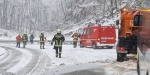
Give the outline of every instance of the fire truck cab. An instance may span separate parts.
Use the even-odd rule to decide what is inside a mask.
[[[105,26],[98,25],[94,26],[89,26],[84,28],[83,32],[80,37],[80,45],[81,49],[83,47],[92,47],[94,49],[101,47],[103,48],[104,47],[111,48],[116,45],[116,35],[115,26]]]

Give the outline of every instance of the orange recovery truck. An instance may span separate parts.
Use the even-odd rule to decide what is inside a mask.
[[[115,46],[116,44],[116,31],[115,26],[107,26],[96,25],[92,26],[88,26],[83,29],[83,33],[81,34],[79,42],[80,42],[80,46],[81,48],[84,47],[92,47],[94,49],[101,47],[102,48],[106,47],[107,48],[111,48]]]
[[[135,10],[128,8],[122,8],[121,11],[120,16],[120,20],[118,20],[116,21],[116,25],[120,25],[120,27],[118,31],[118,40],[116,48],[117,56],[117,61],[120,61],[121,62],[127,59],[127,54],[132,54],[130,53],[135,54],[137,54],[137,40],[138,26],[134,26],[133,23],[134,16],[139,14],[141,13],[137,10]]]
[[[138,42],[137,45],[138,46],[137,49],[137,71],[138,75],[150,75],[150,8],[149,4],[146,3],[150,3],[150,0],[143,0],[143,5],[147,7],[142,7],[138,9],[140,12],[140,13],[134,16],[134,18],[133,22],[134,26],[138,26],[138,34],[137,39],[138,37],[137,42]]]

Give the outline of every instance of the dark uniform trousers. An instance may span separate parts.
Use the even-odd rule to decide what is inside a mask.
[[[41,50],[43,45],[43,49],[45,49],[44,46],[44,42],[42,42],[44,41],[40,42],[40,48]]]
[[[77,46],[78,38],[74,38],[73,41],[73,47],[75,48]]]
[[[57,58],[59,54],[60,59],[61,57],[62,47],[54,47],[56,51],[56,56]],[[59,53],[58,54],[58,52],[59,52]]]

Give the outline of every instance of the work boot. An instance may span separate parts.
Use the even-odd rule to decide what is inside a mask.
[[[61,58],[61,54],[59,54],[59,58]]]
[[[43,49],[45,49],[44,46]]]
[[[57,53],[56,56],[57,57],[58,57]]]
[[[40,45],[40,49],[43,49],[41,47]]]
[[[61,56],[58,57],[61,58]]]

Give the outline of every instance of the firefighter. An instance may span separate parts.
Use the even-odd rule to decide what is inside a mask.
[[[78,33],[75,32],[72,36],[73,38],[73,47],[76,48],[77,47],[78,37]]]
[[[20,35],[19,33],[16,37],[17,44],[16,47],[20,48],[20,43],[22,40],[21,36]]]
[[[61,58],[62,46],[62,44],[65,40],[64,36],[61,34],[61,30],[59,29],[57,29],[57,34],[55,34],[52,40],[51,44],[52,46],[54,41],[55,43],[54,48],[56,51],[56,56],[57,58],[59,54],[59,58]],[[59,48],[59,52],[58,54],[58,50]]]
[[[42,31],[40,35],[40,49],[43,49],[41,48],[45,49],[44,46],[45,45],[44,40],[44,31]]]
[[[25,46],[28,40],[28,37],[26,32],[24,32],[22,38],[23,44],[23,48],[25,48]]]
[[[32,45],[33,43],[34,35],[32,33],[30,36],[30,41]]]

